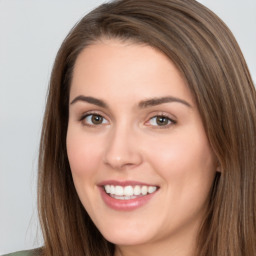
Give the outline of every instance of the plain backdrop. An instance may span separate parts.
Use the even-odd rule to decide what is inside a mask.
[[[41,127],[48,84],[51,70],[56,53],[62,41],[68,32],[81,17],[95,7],[104,2],[104,0],[0,0],[0,254],[37,247],[43,244],[38,223],[36,208],[36,194],[37,160]],[[256,80],[256,0],[199,0],[221,17],[231,29],[238,41],[246,59],[255,82]]]

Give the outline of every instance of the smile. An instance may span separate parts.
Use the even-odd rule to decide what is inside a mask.
[[[143,183],[132,181],[126,181],[122,182],[118,181],[105,181],[98,185],[100,192],[102,198],[104,202],[108,207],[118,211],[129,211],[134,210],[143,206],[150,202],[156,194],[160,188],[160,187]]]
[[[126,186],[104,185],[105,192],[111,196],[113,198],[120,200],[128,200],[135,199],[139,197],[154,193],[157,189],[157,187],[155,186],[145,186],[147,185],[139,186],[141,185],[132,186],[130,185]]]

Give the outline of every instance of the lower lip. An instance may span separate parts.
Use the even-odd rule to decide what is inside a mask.
[[[105,188],[99,187],[101,195],[103,199],[103,200],[107,206],[115,210],[122,211],[131,211],[139,208],[143,206],[149,202],[155,194],[157,191],[154,192],[150,194],[148,194],[144,196],[140,196],[140,197],[128,200],[122,200],[113,198],[106,193],[104,189]]]

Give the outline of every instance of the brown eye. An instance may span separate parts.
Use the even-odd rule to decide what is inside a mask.
[[[167,126],[171,124],[173,124],[177,123],[168,117],[159,115],[160,116],[155,116],[150,119],[149,122],[150,125],[158,127],[156,126]]]
[[[161,126],[166,125],[168,125],[170,121],[167,117],[159,116],[157,118],[156,116],[156,121],[157,125]]]
[[[90,115],[86,115],[86,117],[84,119],[84,123],[88,125],[99,125],[107,123],[107,120],[103,117],[101,115],[95,114],[88,114]]]
[[[92,123],[97,125],[102,123],[103,119],[101,116],[97,115],[92,115],[91,119]]]

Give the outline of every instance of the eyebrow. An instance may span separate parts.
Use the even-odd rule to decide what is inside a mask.
[[[166,96],[168,97],[163,97],[155,98],[144,100],[138,103],[139,108],[145,108],[160,105],[160,104],[176,102],[183,104],[188,107],[192,108],[192,106],[186,101],[182,99],[170,96]],[[71,105],[75,103],[80,101],[85,102],[96,105],[103,108],[109,108],[107,104],[102,100],[90,96],[86,96],[80,95],[78,96],[72,100]]]
[[[80,95],[75,98],[74,98],[70,104],[73,104],[79,101],[86,102],[99,106],[99,107],[108,108],[108,106],[104,101],[93,97]]]
[[[165,97],[155,98],[144,100],[139,103],[139,107],[142,108],[144,108],[158,105],[166,103],[177,102],[183,104],[188,107],[192,108],[192,106],[186,101],[182,99],[170,96]]]

